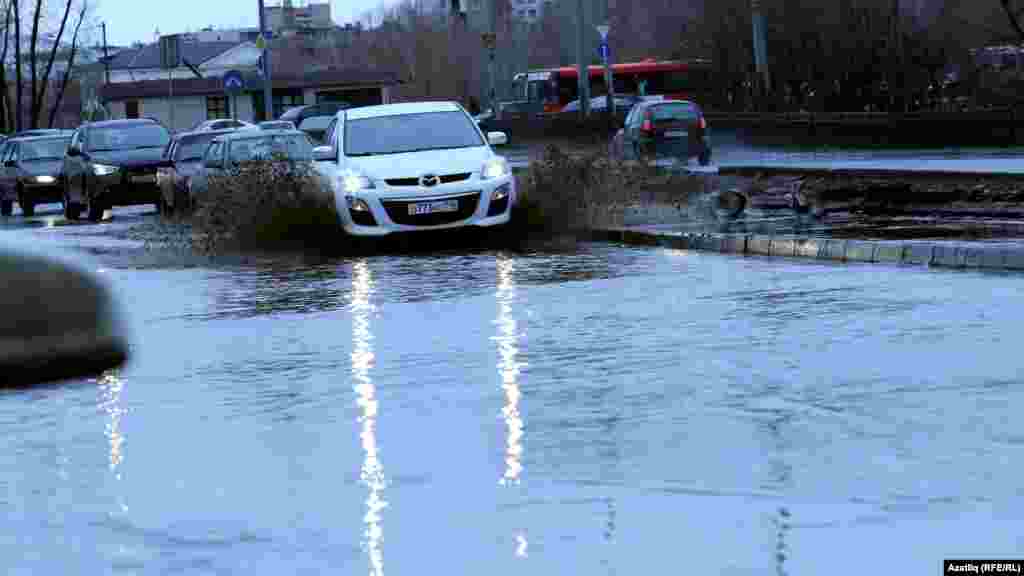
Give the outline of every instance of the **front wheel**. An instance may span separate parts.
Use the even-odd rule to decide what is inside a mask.
[[[28,217],[32,217],[34,214],[35,202],[23,189],[19,189],[17,196],[19,205],[24,216]]]
[[[88,220],[95,222],[101,221],[105,209],[101,199],[89,194],[87,190],[84,193],[86,201],[86,211]]]
[[[70,183],[65,179],[63,201],[64,215],[67,220],[79,220],[81,213],[81,206],[70,201],[70,196],[69,189]]]
[[[701,166],[708,166],[711,161],[711,149],[705,149],[698,158],[698,161]]]

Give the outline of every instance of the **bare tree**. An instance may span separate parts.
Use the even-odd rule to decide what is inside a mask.
[[[70,51],[66,68],[48,119],[48,126],[53,127],[57,114],[60,109],[73,71],[78,48],[78,44],[79,32],[86,15],[88,6],[86,2],[83,2],[80,7],[77,19],[72,36]],[[55,52],[51,56],[47,69],[47,77],[52,66]],[[62,31],[67,18],[66,12],[61,27]],[[70,6],[70,0],[67,5]]]
[[[6,65],[8,52],[10,33],[12,10],[12,5],[9,1],[4,7],[3,46],[2,51],[0,51],[0,88],[3,92],[0,95],[0,120],[4,132],[10,132],[13,128],[13,119],[11,114],[8,82],[6,73],[7,69]]]
[[[23,82],[21,50],[21,17],[20,4],[19,0],[11,0],[14,18],[15,42],[15,77],[16,85],[15,128],[16,132],[22,130],[23,111],[22,104]]]
[[[38,44],[35,40],[31,46],[32,72],[32,87],[31,124],[34,128],[38,127],[40,117],[42,113],[42,109],[46,101],[46,93],[55,60],[61,47],[61,43],[72,7],[72,0],[65,0],[65,6],[53,44],[50,50],[47,62],[37,85],[36,72],[36,56],[38,49]],[[37,37],[37,27],[41,19],[42,0],[37,0],[37,12],[34,18],[33,37]],[[83,3],[82,17],[84,15],[85,3]],[[78,25],[74,30],[77,36]]]

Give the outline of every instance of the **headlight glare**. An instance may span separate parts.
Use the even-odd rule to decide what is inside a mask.
[[[54,176],[44,175],[35,176],[33,180],[37,183],[42,184],[51,184],[57,181]]]
[[[481,172],[481,177],[486,180],[489,179],[499,178],[507,175],[509,171],[507,163],[503,158],[494,158],[485,163]]]
[[[340,175],[340,182],[342,190],[347,193],[353,193],[362,190],[370,189],[374,188],[374,184],[367,176],[355,171],[346,171]]]
[[[93,164],[93,170],[94,174],[98,176],[104,176],[112,174],[118,171],[120,169],[116,166],[107,165],[101,164]]]

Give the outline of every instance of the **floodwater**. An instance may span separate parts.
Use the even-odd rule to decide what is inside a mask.
[[[918,149],[874,147],[870,146],[852,147],[767,144],[752,144],[743,140],[733,131],[727,130],[711,131],[713,150],[712,165],[720,167],[755,166],[821,169],[872,169],[980,173],[1024,174],[1024,147],[975,147]],[[496,150],[506,156],[514,167],[528,166],[530,153],[540,154],[542,147],[530,150],[519,146]],[[689,162],[696,167],[695,159]]]
[[[820,263],[590,244],[559,252],[506,253],[463,250],[427,255],[389,255],[316,262],[288,259],[205,267],[140,264],[142,250],[121,233],[155,215],[118,210],[110,223],[70,226],[4,224],[0,238],[77,261],[108,281],[123,306],[134,345],[131,365],[93,380],[0,394],[0,567],[4,574],[432,574],[634,574],[684,571],[709,574],[861,574],[867,565],[895,573],[936,574],[944,557],[1020,557],[1024,547],[1019,461],[1024,457],[1024,429],[1017,408],[1024,399],[1019,337],[1024,315],[1024,280],[1021,276]]]

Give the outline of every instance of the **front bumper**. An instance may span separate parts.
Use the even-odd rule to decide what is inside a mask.
[[[113,174],[93,177],[92,193],[106,204],[113,206],[124,206],[156,203],[161,191],[157,183],[155,168],[145,169],[120,170]],[[139,177],[144,177],[149,180],[143,182],[134,181]]]
[[[54,182],[48,183],[42,183],[38,182],[32,177],[21,178],[19,183],[25,194],[31,198],[34,202],[39,203],[60,202],[63,198],[63,184],[61,178],[56,178]]]
[[[462,182],[440,185],[433,188],[409,187],[385,187],[363,191],[352,196],[365,202],[369,208],[372,221],[367,218],[365,212],[354,217],[345,195],[339,192],[335,194],[336,207],[342,225],[346,232],[355,236],[379,237],[394,233],[443,230],[467,227],[489,227],[504,224],[510,221],[511,209],[516,202],[517,193],[515,179],[511,174],[501,178],[483,181],[475,178]],[[437,214],[409,215],[408,208],[410,204],[446,200],[457,200],[458,211]],[[492,203],[493,192],[500,188],[508,189],[505,199]]]

